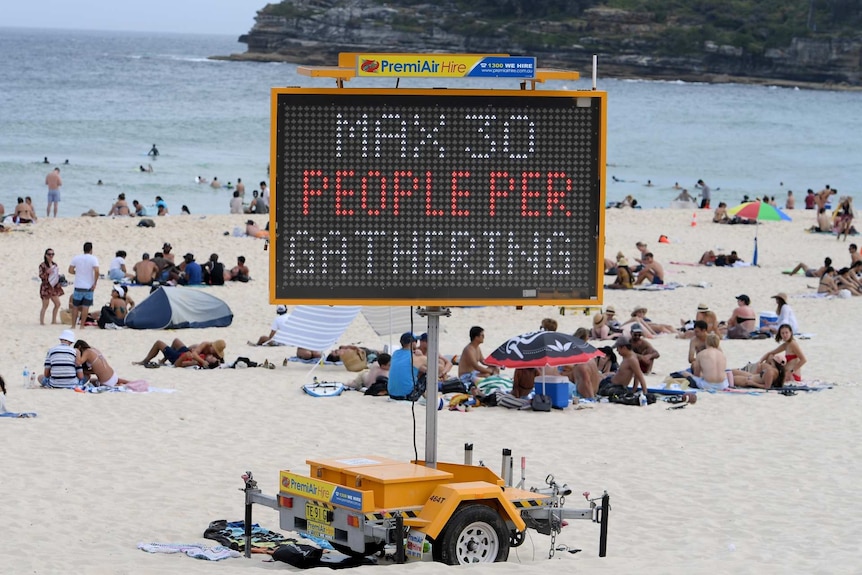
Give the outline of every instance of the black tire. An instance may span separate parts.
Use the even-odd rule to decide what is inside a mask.
[[[503,520],[497,511],[487,505],[471,504],[460,508],[453,514],[446,527],[437,539],[434,548],[435,559],[439,548],[439,560],[450,565],[480,563],[505,562],[508,558],[510,544],[508,531]]]

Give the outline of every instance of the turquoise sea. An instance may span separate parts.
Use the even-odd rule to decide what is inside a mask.
[[[59,164],[64,182],[60,216],[76,216],[90,208],[105,213],[120,192],[149,206],[161,194],[176,215],[185,204],[193,214],[227,214],[230,192],[195,183],[195,176],[235,183],[241,177],[250,192],[266,176],[269,159],[270,88],[278,86],[332,86],[332,81],[314,80],[296,74],[296,65],[216,61],[207,56],[242,52],[246,47],[231,36],[41,30],[0,28],[0,52],[3,56],[4,79],[0,93],[0,200],[10,212],[17,196],[31,195],[39,216],[44,214],[46,193],[44,175]],[[598,87],[608,92],[608,202],[632,193],[643,207],[665,207],[676,194],[674,182],[690,189],[701,177],[715,189],[713,201],[725,200],[732,206],[745,195],[785,197],[789,188],[800,200],[807,188],[820,189],[826,184],[852,196],[862,180],[859,146],[862,140],[862,92],[818,91],[746,85],[612,80],[602,79],[600,61]],[[580,70],[584,81],[546,84],[547,88],[590,89],[590,70]],[[517,88],[514,81],[482,80],[458,87]],[[400,87],[425,87],[441,83],[401,80]],[[162,154],[154,161],[147,152],[155,142]],[[143,174],[138,167],[150,163],[155,171]],[[355,80],[347,86],[363,86]]]

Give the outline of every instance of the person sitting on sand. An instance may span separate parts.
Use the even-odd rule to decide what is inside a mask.
[[[135,303],[129,295],[124,287],[117,285],[112,287],[111,298],[108,305],[102,307],[98,315],[97,322],[100,328],[104,329],[109,328],[109,324],[114,324],[114,326],[124,326],[126,317],[133,307]],[[115,329],[111,326],[110,329]]]
[[[784,353],[786,361],[785,371],[788,377],[792,377],[796,381],[801,381],[800,369],[807,361],[807,360],[798,342],[794,337],[792,327],[787,324],[780,325],[776,334],[775,339],[779,344],[776,348],[766,353],[760,358],[760,362],[767,361],[773,356],[779,353]]]
[[[399,337],[401,347],[392,354],[390,370],[387,386],[388,395],[394,400],[406,400],[415,388],[415,384],[423,378],[427,370],[427,358],[423,355],[415,353],[414,345],[417,340],[411,332],[406,332]]]
[[[777,320],[773,322],[769,322],[760,329],[761,332],[768,333],[773,335],[777,333],[778,327],[785,324],[791,326],[793,333],[799,333],[799,328],[797,319],[793,310],[787,302],[788,298],[787,294],[783,292],[778,293],[771,298],[776,300],[777,306],[776,310]]]
[[[223,360],[225,345],[224,339],[213,342],[202,342],[191,347],[187,346],[176,337],[169,345],[159,339],[154,343],[142,362],[132,362],[137,365],[143,365],[147,367],[158,367],[168,362],[177,367],[184,367],[197,366],[203,368],[217,368]],[[161,352],[164,357],[157,363],[151,361]]]
[[[835,279],[837,275],[836,271],[832,266],[828,266],[824,271],[820,279],[817,291],[820,294],[825,294],[833,296],[837,296],[840,291]]]
[[[756,322],[757,314],[750,305],[750,299],[746,294],[737,295],[737,306],[733,311],[727,322],[727,337],[730,339],[749,339],[751,335],[756,329]]]
[[[588,339],[591,340],[603,340],[610,339],[610,329],[606,322],[606,315],[598,311],[593,317],[593,324],[591,330],[590,328]]]
[[[643,337],[644,331],[640,324],[636,323],[632,325],[630,333],[631,335],[630,341],[632,350],[636,356],[642,371],[647,374],[652,372],[654,361],[660,357],[660,353]]]
[[[115,252],[115,258],[112,259],[109,265],[107,277],[114,282],[121,282],[127,279],[133,279],[135,274],[127,271],[126,267],[125,258],[128,254],[123,250],[119,250]]]
[[[785,377],[786,354],[783,351],[772,355],[768,358],[750,366],[751,372],[747,369],[743,370],[737,369],[732,370],[733,380],[734,387],[752,387],[764,389],[779,388],[784,385]]]
[[[453,364],[446,358],[442,355],[438,353],[438,379],[442,381],[449,378],[449,371],[453,368]],[[428,335],[427,332],[420,335],[418,339],[418,351],[427,358],[428,354]],[[550,331],[557,331],[555,329]]]
[[[605,286],[608,289],[633,289],[633,282],[634,278],[631,270],[630,270],[628,261],[621,252],[617,254],[616,269],[616,278],[613,283]]]
[[[475,384],[477,379],[499,374],[499,368],[495,366],[489,366],[483,363],[484,355],[479,345],[484,342],[485,334],[484,329],[479,326],[472,326],[469,333],[470,341],[464,348],[459,358],[458,367],[458,376],[472,392],[478,393],[478,388],[471,387],[471,384]]]
[[[713,223],[725,224],[729,223],[731,219],[727,212],[727,204],[724,202],[719,202],[718,207],[714,210]]]
[[[680,329],[682,333],[677,335],[678,338],[687,339],[693,337],[694,324],[698,321],[703,321],[707,324],[706,333],[715,333],[721,337],[723,334],[723,326],[718,321],[715,312],[711,311],[705,303],[699,303],[694,321],[687,322],[681,319],[682,326]]]
[[[269,335],[260,336],[256,343],[248,342],[251,345],[261,346],[264,345],[272,346],[281,345],[281,344],[274,342],[273,339],[278,331],[284,329],[288,317],[287,315],[288,307],[280,303],[276,308],[277,317],[272,321],[271,330]]]
[[[534,367],[527,367],[525,368],[515,368],[513,375],[513,385],[510,394],[517,398],[527,397],[533,392],[535,384],[535,380],[540,374],[540,370]]]
[[[208,285],[224,285],[225,280],[227,275],[223,263],[219,262],[219,255],[213,252],[210,256],[208,261],[202,265],[202,269],[204,278],[204,282]]]
[[[117,200],[112,206],[109,211],[108,215],[117,216],[126,216],[130,215],[130,209],[126,201],[125,193],[119,193]]]
[[[655,261],[653,254],[651,252],[647,252],[643,258],[643,268],[638,274],[634,285],[640,285],[646,281],[648,281],[653,285],[660,285],[664,284],[664,272],[663,268],[659,263]]]
[[[95,377],[95,382],[102,386],[113,387],[117,385],[124,385],[130,381],[120,378],[115,371],[108,363],[102,353],[98,350],[89,346],[87,342],[83,340],[77,340],[73,346],[76,351],[76,361],[81,367],[85,381],[91,381],[91,377]]]
[[[729,387],[726,368],[726,357],[720,347],[720,339],[718,335],[711,333],[706,336],[706,347],[698,352],[693,364],[693,373],[685,372],[685,374],[693,378],[697,388],[712,391],[720,391]]]
[[[13,216],[13,220],[15,223],[22,224],[34,223],[38,220],[31,204],[26,203],[22,197],[17,197],[17,204]]]
[[[627,388],[633,381],[634,385],[634,391],[637,391],[639,387],[644,394],[648,393],[647,385],[638,360],[632,349],[631,341],[625,337],[620,337],[615,342],[613,348],[619,352],[622,359],[618,371],[607,374],[602,380],[599,385],[600,389],[608,384],[621,386]]]
[[[133,278],[136,283],[142,285],[151,285],[158,279],[159,271],[157,264],[151,259],[149,253],[144,252],[142,255],[142,260],[136,263],[133,267]]]
[[[249,269],[246,263],[246,258],[243,256],[237,256],[237,265],[233,267],[230,271],[225,273],[225,280],[232,281],[247,282],[250,280]]]
[[[790,271],[784,271],[783,273],[787,275],[794,275],[801,270],[804,272],[805,277],[821,277],[827,268],[831,266],[832,262],[831,258],[826,257],[822,266],[816,269],[808,267],[807,265],[801,262]]]
[[[862,295],[862,284],[856,276],[854,267],[855,268],[862,266],[862,261],[858,265],[854,263],[852,267],[844,267],[838,270],[835,279],[836,285],[841,289],[846,289],[854,296]]]
[[[83,377],[82,365],[77,361],[77,354],[72,344],[76,337],[72,330],[66,329],[59,335],[59,344],[49,349],[44,364],[44,372],[38,376],[38,382],[43,387],[68,389],[78,387]]]

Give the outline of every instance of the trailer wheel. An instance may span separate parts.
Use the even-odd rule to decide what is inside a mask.
[[[449,565],[480,563],[506,562],[509,552],[509,534],[501,517],[495,510],[485,505],[473,504],[460,508],[453,514],[446,527],[437,540],[439,544],[440,560]]]

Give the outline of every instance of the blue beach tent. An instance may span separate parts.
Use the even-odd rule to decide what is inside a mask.
[[[153,292],[130,311],[125,320],[125,326],[135,329],[168,329],[226,327],[232,323],[233,314],[227,304],[220,299],[200,289],[183,287],[168,287],[162,286]]]

